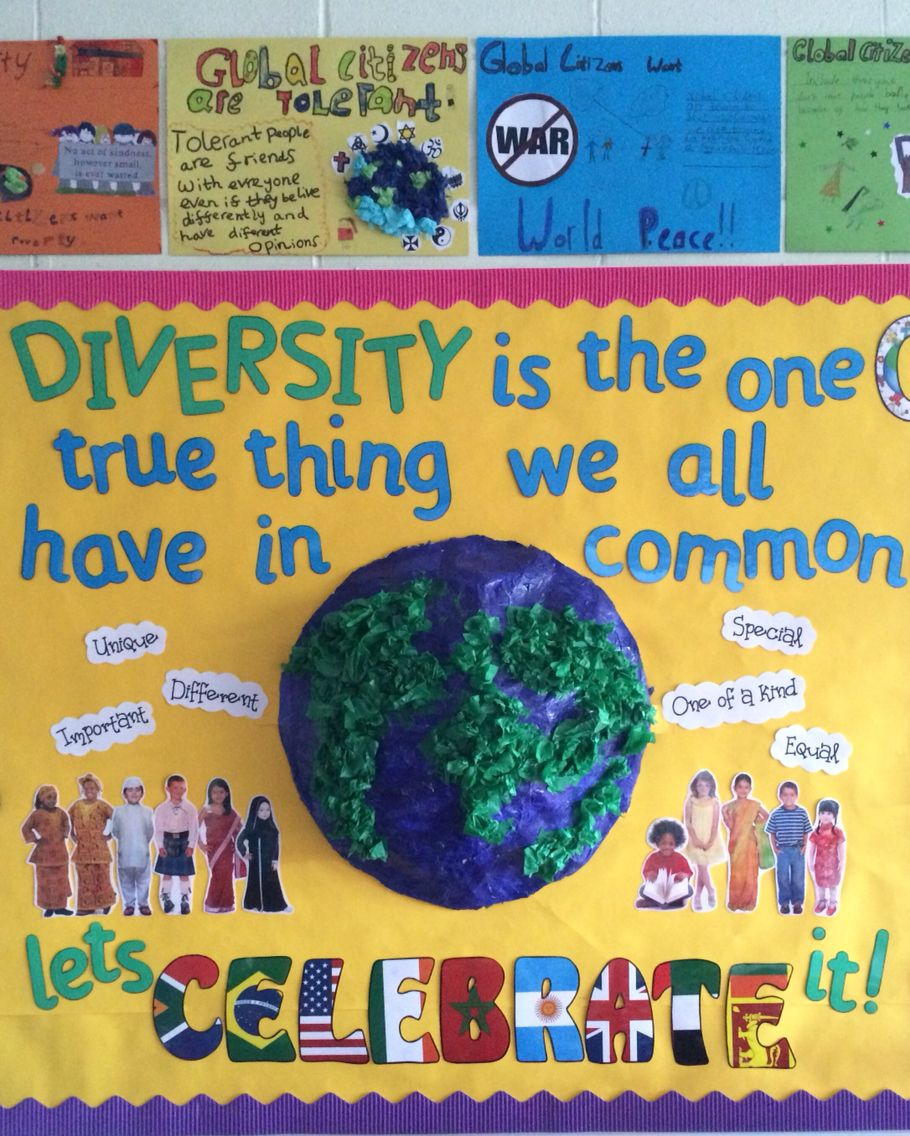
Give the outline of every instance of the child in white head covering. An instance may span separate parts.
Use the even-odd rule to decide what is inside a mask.
[[[144,785],[140,777],[130,776],[123,781],[122,794],[126,803],[114,808],[111,822],[111,834],[117,841],[117,869],[123,913],[127,916],[135,914],[137,908],[141,915],[151,915],[149,896],[151,869],[150,842],[154,833],[154,816],[151,808],[141,803],[144,792]]]

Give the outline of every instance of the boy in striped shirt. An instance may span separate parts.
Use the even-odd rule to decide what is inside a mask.
[[[781,914],[789,914],[791,910],[795,914],[802,914],[805,892],[805,853],[808,836],[812,829],[811,821],[805,809],[797,804],[799,790],[795,782],[787,781],[781,783],[778,790],[779,806],[772,811],[766,825],[766,832],[770,838],[776,861],[776,877],[779,907]]]

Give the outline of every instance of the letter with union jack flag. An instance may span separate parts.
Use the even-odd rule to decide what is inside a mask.
[[[623,957],[612,960],[603,968],[594,985],[588,1007],[585,1026],[585,1043],[588,1060],[597,1063],[611,1063],[615,1061],[614,1043],[617,1036],[625,1036],[621,1060],[632,1063],[649,1061],[653,1055],[654,1031],[651,1005],[647,985],[641,973],[633,963]]]

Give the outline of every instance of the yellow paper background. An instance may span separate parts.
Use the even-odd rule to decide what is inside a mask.
[[[480,911],[448,911],[394,894],[338,857],[322,837],[294,790],[277,731],[279,669],[305,620],[351,570],[400,546],[476,533],[537,545],[584,574],[584,536],[599,524],[615,524],[624,537],[603,548],[604,558],[642,528],[735,537],[745,528],[800,526],[811,536],[830,517],[908,542],[906,498],[910,428],[886,412],[874,387],[873,364],[879,335],[910,303],[900,298],[889,302],[730,304],[571,306],[412,308],[252,309],[280,329],[296,318],[324,322],[327,334],[307,345],[325,355],[337,380],[336,327],[356,326],[373,335],[418,334],[418,321],[429,318],[444,344],[464,325],[474,333],[450,367],[442,400],[428,399],[429,363],[420,346],[401,353],[405,412],[389,411],[380,354],[357,353],[358,408],[289,399],[282,386],[305,375],[278,352],[261,365],[272,391],[224,394],[224,348],[230,305],[205,312],[184,304],[165,314],[146,304],[128,313],[142,355],[164,322],[186,335],[215,334],[219,345],[194,360],[218,370],[196,393],[226,401],[223,413],[181,417],[171,351],[139,398],[127,396],[115,352],[109,351],[108,376],[116,409],[90,411],[87,369],[69,393],[41,404],[30,400],[9,340],[8,327],[34,317],[59,321],[78,341],[88,329],[111,329],[120,309],[106,303],[86,313],[66,304],[45,313],[27,304],[3,315],[0,358],[7,399],[2,481],[6,761],[0,829],[6,875],[2,1028],[3,1106],[31,1096],[52,1104],[74,1094],[94,1105],[116,1093],[137,1104],[161,1092],[179,1104],[203,1091],[222,1102],[244,1092],[266,1102],[287,1091],[309,1102],[330,1091],[352,1101],[373,1090],[394,1101],[416,1090],[437,1101],[458,1090],[480,1100],[501,1089],[522,1100],[543,1089],[566,1101],[583,1090],[608,1098],[629,1089],[650,1099],[672,1089],[694,1099],[715,1090],[737,1099],[758,1089],[780,1100],[800,1088],[822,1097],[844,1088],[865,1098],[885,1088],[910,1093],[902,1061],[909,964],[901,886],[908,844],[907,591],[886,586],[880,565],[865,585],[850,573],[773,581],[766,571],[735,594],[696,578],[640,584],[626,572],[602,581],[637,640],[655,700],[675,685],[790,668],[806,679],[806,710],[781,720],[689,731],[659,721],[630,808],[587,866],[529,899]],[[404,1026],[407,1037],[438,1030],[438,967],[447,956],[486,955],[500,960],[508,977],[499,1004],[512,1021],[511,968],[519,955],[566,955],[577,963],[582,985],[572,1012],[580,1026],[592,984],[608,959],[633,959],[649,981],[657,963],[691,957],[717,961],[724,984],[719,1002],[701,997],[708,1066],[687,1069],[673,1063],[669,1033],[669,994],[654,1002],[655,1054],[650,1064],[518,1063],[514,1049],[493,1065],[232,1064],[224,1048],[197,1064],[168,1056],[154,1035],[150,990],[137,996],[98,982],[86,998],[41,1012],[31,999],[24,936],[37,934],[44,959],[79,942],[89,919],[41,919],[19,830],[39,783],[55,782],[64,808],[77,796],[76,777],[90,768],[114,805],[126,774],[142,775],[153,808],[167,774],[180,770],[198,807],[211,776],[227,776],[238,812],[258,792],[271,797],[282,836],[282,878],[295,912],[290,916],[204,915],[200,906],[207,872],[199,855],[192,916],[125,920],[118,910],[99,920],[121,940],[140,937],[155,975],[181,953],[209,954],[222,972],[216,988],[188,994],[190,1024],[202,1029],[224,1011],[224,983],[231,958],[285,954],[293,961],[277,1026],[294,1034],[300,973],[307,958],[340,957],[346,962],[334,1014],[336,1035],[366,1026],[368,976],[374,959],[427,955],[437,960],[421,1024]],[[681,814],[690,778],[705,765],[716,773],[722,801],[733,774],[746,768],[769,809],[779,780],[794,775],[811,816],[819,797],[837,797],[849,850],[840,912],[835,919],[780,917],[770,874],[763,875],[759,909],[754,914],[637,911],[633,906],[651,820]],[[293,417],[307,442],[390,440],[403,452],[427,438],[445,441],[452,481],[452,506],[439,521],[419,522],[411,510],[432,503],[421,494],[349,489],[326,498],[257,488],[243,441],[254,427],[278,437]],[[26,503],[38,503],[41,521],[72,543],[90,532],[197,529],[209,543],[200,584],[180,586],[160,568],[154,580],[89,589],[48,581],[42,555],[36,579],[24,582],[18,568]],[[215,442],[217,485],[196,494],[177,485],[131,488],[115,470],[109,495],[64,488],[51,440],[64,425],[95,443],[162,430],[172,446],[199,433]],[[839,345],[854,347],[867,360],[853,399],[741,413],[727,403],[723,377],[738,358],[804,355],[817,363]],[[699,387],[647,392],[638,376],[629,392],[588,390],[576,345],[589,329],[613,340],[621,314],[632,315],[635,336],[665,345],[678,334],[699,334],[708,346]],[[788,961],[794,969],[781,1024],[764,1037],[787,1036],[797,1058],[794,1070],[733,1070],[725,1061],[724,988],[731,964]],[[666,460],[677,446],[698,440],[719,450],[723,429],[734,429],[743,447],[756,417],[767,423],[769,500],[730,508],[718,496],[682,499],[666,485]],[[608,438],[619,448],[615,489],[594,495],[573,481],[563,497],[521,498],[507,469],[506,450],[583,443]],[[166,669],[227,671],[262,684],[271,701],[259,721],[168,706],[160,693]],[[59,719],[142,698],[154,704],[155,733],[83,758],[57,754],[49,730]],[[740,605],[807,616],[819,635],[805,657],[744,650],[720,637],[723,612]],[[313,524],[332,570],[257,584],[253,570],[261,512],[278,524]],[[854,746],[848,772],[838,776],[786,770],[768,755],[775,730],[789,720],[843,733]],[[495,406],[490,391],[498,331],[509,332],[508,357],[547,354],[552,397],[543,410]],[[108,667],[88,664],[82,637],[91,629],[146,619],[168,629],[166,653]],[[810,951],[820,945],[828,958],[844,950],[861,965],[845,989],[858,1008],[841,1014],[803,994]],[[879,927],[892,935],[876,1014],[862,1010],[873,937]],[[50,375],[60,358],[50,347],[35,354]],[[341,412],[346,426],[331,430],[328,415]]]
[[[170,253],[177,255],[252,253],[283,255],[402,255],[401,238],[384,233],[357,218],[345,192],[351,165],[338,174],[331,160],[339,152],[354,156],[348,138],[361,133],[372,152],[386,125],[394,142],[398,140],[398,123],[413,123],[413,146],[438,137],[443,143],[436,165],[460,170],[465,181],[447,195],[450,215],[441,222],[451,233],[450,243],[438,246],[424,234],[411,256],[468,255],[473,193],[468,150],[468,116],[466,54],[456,52],[456,44],[465,47],[465,37],[407,38],[212,40],[173,40],[168,43],[167,114]],[[248,238],[230,235],[235,223],[212,221],[212,236],[196,241],[181,240],[182,217],[224,211],[235,197],[233,212],[256,190],[230,187],[232,179],[297,174],[302,185],[319,188],[319,195],[277,207],[286,214],[303,205],[308,219],[285,221],[281,236]],[[205,83],[197,75],[197,59],[212,48],[235,53],[240,74],[246,53],[268,50],[269,71],[280,77],[279,90],[291,92],[291,101],[302,95],[310,99],[306,112],[290,107],[285,115],[273,89],[260,89],[256,78],[235,88],[226,54],[215,55],[200,67]],[[361,104],[386,88],[393,99],[399,90],[418,100],[425,97],[427,84],[435,86],[436,122],[420,107],[411,115],[405,103],[398,112]],[[259,125],[264,136],[257,142],[212,150],[207,139],[228,133],[239,140],[250,127]],[[267,128],[283,129],[296,126],[309,131],[308,139],[268,140]],[[188,105],[193,92],[209,92],[212,110],[191,110]],[[258,156],[259,160],[229,171],[229,154]],[[200,141],[205,134],[204,150],[177,153],[191,133]],[[351,97],[337,106],[347,114],[328,114],[332,97],[345,89]],[[308,83],[300,83],[293,63],[288,81],[288,56],[300,59]],[[216,110],[219,93],[238,99],[234,110]],[[457,201],[468,202],[468,215],[460,221],[451,214]],[[318,47],[318,84],[312,80],[311,46]],[[383,69],[391,47],[395,79],[386,79]],[[293,162],[274,160],[285,145],[294,150]],[[377,62],[378,76],[360,62],[364,52]],[[212,166],[193,166],[196,158],[209,158]],[[317,244],[295,245],[296,240],[315,237]],[[206,188],[206,177],[215,178],[220,188]],[[213,87],[219,70],[225,74],[219,87]],[[249,240],[263,243],[260,249],[250,248]],[[344,63],[348,51],[355,54],[351,64]],[[440,51],[418,51],[436,44]],[[321,110],[315,110],[315,99],[322,99]]]

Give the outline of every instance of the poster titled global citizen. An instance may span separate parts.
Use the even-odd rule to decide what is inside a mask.
[[[907,1126],[908,925],[897,882],[910,838],[907,697],[908,394],[904,361],[910,305],[897,268],[523,273],[295,273],[249,274],[7,274],[0,279],[0,364],[7,379],[2,476],[6,777],[0,824],[5,870],[2,1132],[402,1131],[813,1129]]]
[[[479,242],[481,254],[718,253],[772,251],[779,247],[780,149],[780,41],[771,37],[692,37],[609,37],[480,39],[477,46],[477,120],[480,217]]]

